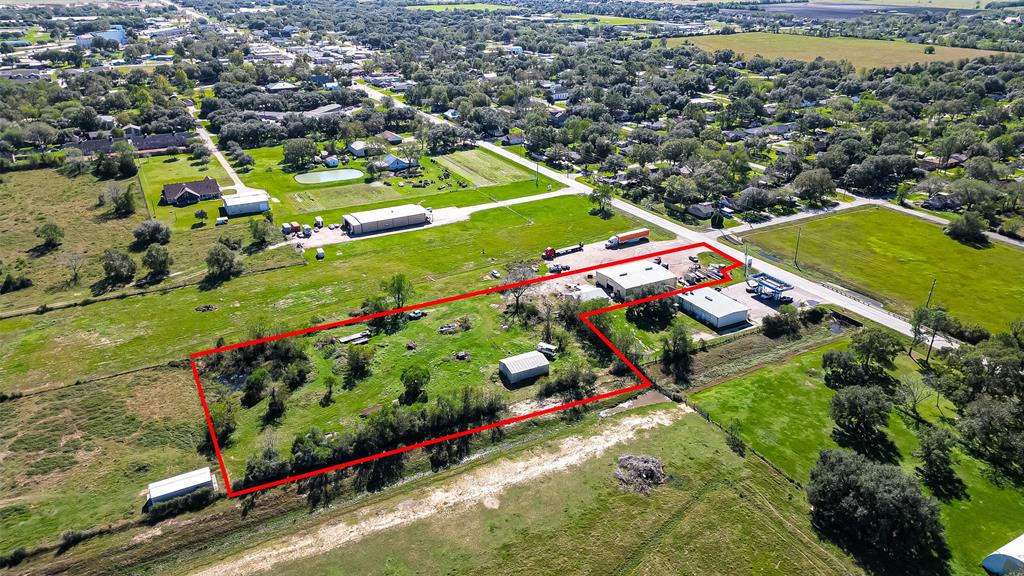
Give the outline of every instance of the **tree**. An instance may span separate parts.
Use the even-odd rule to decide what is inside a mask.
[[[415,289],[411,281],[403,274],[395,274],[388,280],[381,283],[381,289],[387,293],[392,300],[395,308],[401,308],[405,307],[409,300],[415,293]]]
[[[536,285],[533,283],[523,283],[536,277],[532,265],[528,262],[522,261],[510,263],[507,267],[507,272],[506,277],[510,286],[504,293],[510,294],[514,300],[513,314],[519,314],[521,298]]]
[[[843,350],[832,350],[823,354],[822,365],[824,372],[824,382],[829,388],[838,389],[865,383],[867,379],[863,368],[849,351]]]
[[[112,183],[106,187],[107,198],[112,204],[115,215],[123,217],[128,216],[135,213],[136,207],[134,194],[132,192],[132,184],[125,188],[117,183]]]
[[[242,406],[250,407],[258,403],[263,397],[267,386],[271,380],[271,374],[266,368],[260,367],[253,371],[246,379],[243,387]]]
[[[164,244],[168,243],[171,235],[171,229],[165,224],[157,220],[150,219],[142,222],[133,230],[133,235],[137,246],[142,247],[148,246],[155,243]]]
[[[919,377],[908,376],[901,379],[896,388],[896,395],[897,401],[902,408],[914,416],[919,418],[918,406],[930,395],[930,390]]]
[[[799,337],[801,326],[796,308],[789,304],[784,304],[778,307],[778,313],[765,316],[762,320],[762,330],[764,334],[770,338],[776,338],[782,336],[787,336],[791,338]]]
[[[812,522],[817,530],[852,553],[875,571],[886,572],[896,565],[904,569],[914,565],[916,573],[942,573],[935,564],[941,564],[947,556],[944,534],[937,503],[922,493],[918,484],[897,466],[874,463],[859,455],[845,450],[826,449],[821,451],[807,486]]]
[[[988,224],[978,212],[970,211],[966,211],[962,215],[954,217],[950,222],[945,229],[945,233],[951,238],[960,242],[971,244],[986,244],[988,240],[984,232],[988,228]]]
[[[710,223],[712,228],[716,229],[720,229],[724,227],[724,217],[721,211],[715,210],[712,215],[710,219]]]
[[[599,184],[597,187],[593,188],[589,195],[590,202],[597,205],[598,209],[598,213],[603,215],[609,213],[608,209],[613,197],[613,190],[611,186],[607,184]]]
[[[630,306],[626,310],[626,316],[627,320],[646,330],[659,331],[671,323],[677,312],[671,298],[666,297],[652,300]],[[659,294],[662,291],[652,288],[641,291],[638,299],[642,299]]]
[[[876,327],[868,327],[854,333],[850,347],[851,352],[859,359],[865,368],[875,366],[886,369],[894,369],[894,358],[903,350],[899,338],[890,332]]]
[[[210,417],[212,422],[218,445],[222,448],[226,446],[230,440],[230,436],[235,430],[237,426],[237,420],[235,410],[235,403],[231,400],[223,402],[211,402],[209,407],[210,411]],[[206,431],[206,443],[212,445],[208,428]]]
[[[847,435],[859,441],[869,441],[879,436],[880,432],[879,428],[887,423],[891,408],[891,404],[885,395],[879,392],[876,388],[867,386],[853,385],[841,389],[832,397],[830,411],[830,415],[840,430]]]
[[[374,350],[371,346],[365,345],[356,345],[354,344],[349,346],[346,352],[346,363],[347,367],[346,380],[346,384],[349,388],[354,385],[356,381],[369,375],[370,369],[374,354]]]
[[[800,173],[794,181],[793,185],[799,197],[813,204],[822,204],[826,198],[834,197],[836,193],[836,186],[830,175],[829,171],[823,168],[817,168]]]
[[[210,249],[206,258],[206,262],[208,269],[208,277],[215,280],[223,280],[242,273],[243,266],[241,260],[232,250],[220,243],[217,243]]]
[[[249,228],[254,244],[258,246],[264,246],[270,242],[278,233],[273,223],[265,218],[253,218],[249,220]]]
[[[69,285],[77,285],[80,279],[81,271],[85,264],[86,259],[84,254],[76,253],[66,253],[61,256],[61,264],[70,272]]]
[[[305,167],[311,164],[314,160],[318,152],[318,148],[312,140],[305,138],[296,138],[285,141],[283,148],[284,163],[297,169]]]
[[[684,382],[688,380],[693,361],[692,360],[693,345],[689,332],[684,323],[678,319],[673,322],[669,335],[662,338],[662,349],[661,362],[665,372],[672,375],[677,383]]]
[[[409,405],[419,402],[426,402],[426,397],[425,386],[429,383],[431,375],[428,369],[421,364],[415,364],[405,369],[402,373],[400,379],[405,390],[400,397],[400,404]]]
[[[173,264],[173,258],[166,247],[160,244],[151,244],[141,258],[143,266],[149,268],[153,277],[162,277],[169,274],[171,265]]]
[[[201,224],[205,225],[206,220],[208,219],[208,215],[207,211],[203,209],[195,210],[194,216]]]
[[[945,429],[930,425],[918,434],[919,448],[912,454],[923,461],[918,469],[925,483],[936,492],[942,492],[944,488],[956,483],[956,473],[953,468],[954,459],[952,450],[954,444],[952,436]]]
[[[272,387],[268,396],[269,400],[267,404],[266,410],[263,416],[263,422],[268,424],[279,421],[286,411],[286,405],[287,393],[279,386]]]
[[[128,254],[112,249],[106,249],[101,257],[101,261],[106,280],[112,284],[121,284],[131,281],[134,277],[136,270],[136,264]]]
[[[62,241],[64,237],[64,231],[56,224],[52,222],[45,222],[36,228],[34,232],[37,237],[43,240],[43,246],[48,249],[52,249],[58,246]]]

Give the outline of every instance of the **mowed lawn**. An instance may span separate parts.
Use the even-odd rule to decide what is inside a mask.
[[[197,162],[191,159],[188,154],[165,156],[154,156],[140,159],[138,178],[143,190],[149,211],[156,219],[163,221],[177,230],[187,230],[198,222],[194,217],[195,211],[202,209],[207,211],[210,226],[220,214],[220,209],[223,204],[220,200],[205,201],[181,208],[160,204],[163,186],[167,184],[200,180],[206,177],[214,178],[222,187],[232,185],[232,181],[222,166],[213,158],[207,163]]]
[[[807,481],[821,448],[837,446],[831,435],[834,424],[829,415],[830,400],[835,392],[825,386],[820,374],[821,358],[827,350],[847,348],[850,339],[844,339],[796,356],[782,364],[765,367],[747,375],[697,393],[689,399],[708,412],[715,420],[724,424],[734,421],[739,424],[741,438],[774,464],[801,482]],[[998,486],[990,481],[985,464],[960,452],[956,472],[967,487],[968,498],[943,503],[941,512],[948,542],[953,554],[951,565],[954,574],[978,574],[978,565],[985,555],[1020,534],[1020,519],[1024,513],[1024,490]],[[909,475],[920,462],[911,453],[919,447],[913,421],[894,410],[885,432],[898,449],[900,464]],[[919,410],[925,419],[937,424],[941,415],[952,416],[954,407],[943,399],[939,399],[940,411],[934,394],[920,403]],[[915,365],[905,356],[898,358],[896,376],[914,377]]]
[[[818,539],[809,525],[804,495],[755,458],[738,458],[725,444],[722,433],[695,414],[677,416],[675,423],[641,432],[637,438],[615,446],[598,457],[496,493],[482,504],[452,510],[367,536],[359,541],[273,568],[280,576],[374,574],[499,574],[638,574],[653,575],[704,574],[858,574],[858,570],[842,552]],[[614,477],[618,456],[627,454],[651,455],[663,461],[668,480],[647,497],[623,490]],[[677,411],[677,406],[662,405],[626,412],[587,429],[571,431],[583,441],[619,419],[658,412]],[[427,499],[437,484],[383,501],[366,513],[370,519],[375,509],[389,511],[405,500]],[[516,458],[553,449],[553,441],[501,457]]]
[[[464,150],[434,158],[436,162],[454,172],[463,176],[476,186],[481,187],[505,184],[531,179],[533,175],[517,165],[500,158],[486,151],[476,148],[469,150]]]
[[[563,18],[575,20],[585,20],[596,19],[598,24],[617,25],[645,24],[654,22],[654,20],[626,17],[577,13],[563,14]]]
[[[545,246],[597,241],[619,232],[639,227],[639,222],[618,214],[608,219],[587,215],[592,206],[585,198],[570,196],[518,205],[515,210],[497,209],[475,213],[469,221],[406,233],[377,237],[326,247],[327,259],[318,263],[307,253],[309,265],[243,276],[210,291],[194,285],[167,293],[92,304],[88,306],[0,321],[0,391],[8,391],[44,388],[182,358],[192,352],[211,347],[220,336],[234,342],[243,339],[249,327],[259,320],[269,325],[294,328],[343,317],[369,294],[377,293],[380,281],[402,271],[417,285],[419,302],[498,283],[484,277],[487,271],[519,259],[533,259]],[[205,305],[216,305],[216,310],[203,312],[196,309]],[[287,247],[269,253],[293,254]],[[655,239],[665,239],[669,235],[655,231]]]
[[[997,242],[986,248],[975,248],[961,244],[945,236],[939,226],[886,208],[878,207],[847,211],[823,218],[742,234],[744,239],[792,266],[798,228],[802,228],[800,243],[799,264],[802,271],[820,274],[845,287],[883,301],[895,311],[908,316],[914,307],[925,304],[933,278],[937,280],[932,303],[946,304],[953,315],[962,320],[982,325],[994,331],[1005,331],[1010,322],[1024,316],[1024,251]]]
[[[439,3],[437,4],[431,4],[413,5],[405,6],[405,8],[413,10],[441,11],[454,10],[480,10],[485,11],[508,10],[516,10],[518,7],[485,3]]]
[[[988,56],[1001,53],[996,51],[940,46],[934,46],[935,54],[925,54],[923,45],[904,42],[841,37],[825,38],[791,34],[776,34],[760,32],[726,35],[717,35],[676,38],[669,41],[670,46],[689,42],[706,51],[729,50],[748,56],[760,55],[766,58],[785,58],[806,61],[811,61],[820,56],[828,60],[848,60],[856,69],[883,67],[940,61],[950,61]]]

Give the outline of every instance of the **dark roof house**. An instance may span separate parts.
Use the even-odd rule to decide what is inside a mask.
[[[161,198],[161,203],[166,205],[183,206],[206,200],[217,199],[221,197],[221,191],[218,182],[209,176],[197,181],[168,184],[163,186]]]

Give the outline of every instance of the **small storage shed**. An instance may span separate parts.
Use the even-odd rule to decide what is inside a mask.
[[[998,576],[1014,574],[1024,574],[1024,534],[1023,534],[985,557],[982,563],[983,569],[989,573]]]
[[[148,484],[148,497],[145,507],[146,511],[154,504],[184,495],[205,487],[217,488],[215,480],[209,468],[206,467]]]
[[[265,192],[249,192],[223,196],[222,198],[227,216],[231,217],[250,214],[256,214],[264,212],[270,209],[269,201],[269,195]]]
[[[499,373],[503,380],[509,384],[514,384],[549,374],[549,361],[543,354],[537,351],[531,351],[518,355],[509,357],[499,361]]]

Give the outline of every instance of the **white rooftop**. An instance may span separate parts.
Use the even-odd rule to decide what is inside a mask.
[[[982,567],[995,574],[1007,574],[1016,573],[1015,570],[1024,570],[1024,533],[986,557],[982,563]]]
[[[264,201],[269,203],[269,196],[266,192],[260,191],[250,191],[248,192],[222,196],[222,199],[225,207],[230,206],[235,206]]]
[[[676,275],[661,266],[648,261],[637,261],[601,269],[596,272],[616,282],[624,291],[645,286],[676,280]]]
[[[693,305],[716,317],[721,318],[733,313],[740,312],[748,312],[750,308],[724,294],[709,287],[703,287],[688,293],[679,294],[678,298],[689,301]]]
[[[506,358],[500,361],[510,373],[517,373],[531,370],[538,367],[549,365],[549,361],[545,355],[537,351],[531,351]]]
[[[422,206],[415,204],[409,204],[359,212],[355,212],[345,216],[347,218],[351,218],[357,222],[366,223],[364,222],[378,221],[393,218],[397,218],[414,216],[426,214],[426,209]]]
[[[581,284],[570,288],[567,295],[581,302],[584,302],[603,298],[607,300],[608,296],[603,289],[585,284]]]
[[[169,494],[173,494],[179,491],[192,487],[210,483],[212,482],[212,475],[209,468],[204,467],[199,469],[155,482],[148,485],[149,495],[150,499],[156,499]]]

